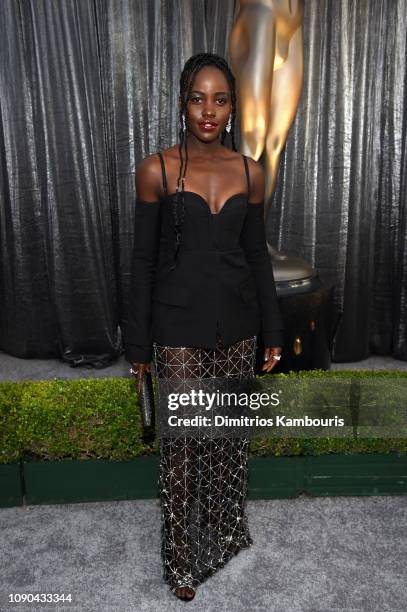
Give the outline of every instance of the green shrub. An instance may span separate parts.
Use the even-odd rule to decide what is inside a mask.
[[[43,460],[68,459],[97,459],[128,460],[141,455],[157,454],[159,450],[159,438],[151,444],[145,444],[142,439],[142,423],[133,379],[127,378],[90,379],[8,382],[0,383],[0,463],[9,463],[24,458]],[[407,438],[345,438],[268,438],[262,437],[251,440],[251,454],[262,456],[309,455],[330,454],[407,452]],[[397,370],[363,371],[349,370],[335,371],[313,370],[283,374],[272,374],[257,378],[261,380],[270,376],[286,379],[337,377],[351,377],[356,378],[369,376],[407,378],[407,372]]]

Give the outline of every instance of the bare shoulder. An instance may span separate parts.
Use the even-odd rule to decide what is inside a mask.
[[[161,169],[159,157],[156,153],[147,156],[138,162],[136,169],[135,182],[137,197],[144,201],[156,201],[160,199],[161,195]]]
[[[178,161],[179,159],[179,144],[176,144],[172,146],[165,149],[162,149],[160,152],[165,160],[171,160]]]
[[[261,202],[264,198],[265,186],[265,175],[263,167],[260,162],[255,160],[249,156],[247,156],[251,190],[250,197],[250,203],[257,203]]]

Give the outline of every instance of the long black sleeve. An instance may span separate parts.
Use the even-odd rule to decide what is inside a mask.
[[[278,302],[272,265],[267,248],[264,219],[264,201],[255,204],[249,203],[247,213],[241,235],[241,241],[248,262],[252,269],[256,282],[260,303],[262,318],[262,337],[265,347],[278,346],[283,346],[284,326]]]
[[[152,303],[152,291],[157,259],[160,234],[160,211],[161,201],[147,202],[136,197],[135,216],[134,243],[131,264],[131,273],[128,315],[128,320],[124,330],[125,350],[125,359],[130,362],[149,363],[152,357],[151,315]]]

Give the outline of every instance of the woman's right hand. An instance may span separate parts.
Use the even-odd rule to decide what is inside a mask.
[[[136,388],[138,395],[140,395],[143,381],[144,375],[146,371],[149,372],[151,371],[149,363],[142,363],[132,362],[131,364],[133,371],[137,373],[132,375],[136,378]]]

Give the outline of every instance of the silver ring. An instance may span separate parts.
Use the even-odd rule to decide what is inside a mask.
[[[272,355],[272,358],[275,360],[279,360],[281,359],[281,355]]]
[[[133,370],[132,366],[129,371],[131,374],[138,375],[138,371]]]

